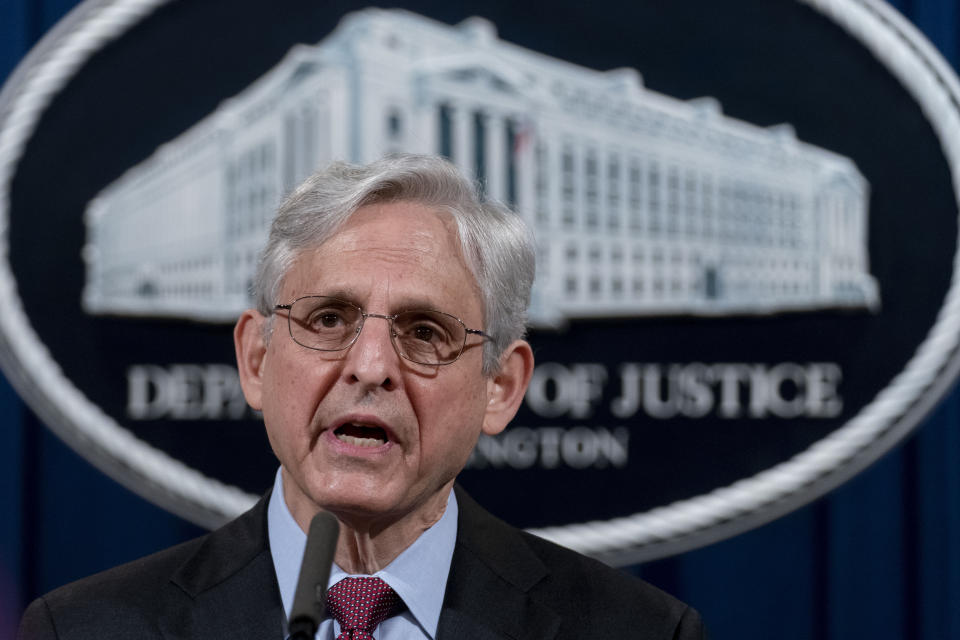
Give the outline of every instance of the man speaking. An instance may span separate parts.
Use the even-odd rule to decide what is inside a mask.
[[[23,617],[20,639],[203,638],[285,639],[308,528],[317,512],[331,513],[340,524],[323,621],[316,638],[358,640],[501,638],[701,638],[704,632],[697,612],[645,583],[518,530],[492,517],[453,484],[481,434],[495,435],[506,427],[521,403],[534,366],[531,347],[522,339],[534,272],[533,240],[517,215],[479,198],[475,189],[450,163],[436,157],[392,156],[367,166],[337,164],[312,176],[281,205],[259,265],[254,291],[257,307],[242,314],[234,333],[239,374],[247,402],[262,413],[271,445],[281,464],[272,491],[248,512],[209,535],[56,590],[32,603]]]

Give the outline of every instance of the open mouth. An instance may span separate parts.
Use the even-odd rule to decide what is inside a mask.
[[[388,439],[385,430],[379,427],[348,423],[341,426],[334,431],[336,437],[340,441],[354,446],[365,447],[376,447],[381,446],[386,443]]]

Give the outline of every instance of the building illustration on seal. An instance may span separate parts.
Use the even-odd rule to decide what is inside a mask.
[[[482,183],[487,194],[512,206],[533,227],[538,243],[537,278],[529,317],[533,326],[555,326],[574,318],[663,314],[757,314],[837,308],[876,309],[880,303],[877,283],[870,274],[867,241],[869,185],[850,159],[798,140],[790,125],[761,127],[723,115],[719,102],[709,97],[685,102],[647,89],[635,69],[594,71],[499,40],[491,22],[474,17],[452,27],[403,10],[368,9],[348,15],[319,45],[296,45],[277,66],[103,190],[88,206],[84,308],[90,313],[164,316],[214,322],[231,321],[250,304],[249,286],[272,215],[284,194],[316,168],[337,159],[366,163],[392,150],[443,154]]]

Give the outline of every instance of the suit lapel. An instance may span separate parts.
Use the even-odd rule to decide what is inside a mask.
[[[268,494],[250,511],[208,536],[194,555],[183,564],[174,575],[169,586],[172,604],[161,622],[161,630],[166,638],[232,637],[241,640],[281,640],[284,615],[268,543],[266,517]]]
[[[464,639],[490,640],[508,638],[515,640],[546,640],[555,636],[560,624],[560,617],[552,610],[530,598],[530,590],[548,575],[548,570],[524,542],[519,532],[486,512],[457,486],[456,490],[459,512],[457,541],[438,629],[437,640]]]
[[[560,623],[558,613],[531,598],[531,589],[548,576],[548,570],[526,544],[518,531],[489,514],[457,486],[459,514],[457,540],[438,627],[437,640],[549,640],[556,636]],[[269,493],[249,512],[208,536],[196,551],[175,573],[167,590],[169,603],[160,624],[163,636],[171,640],[204,637],[231,637],[240,640],[281,640],[284,615],[268,544],[266,510]]]

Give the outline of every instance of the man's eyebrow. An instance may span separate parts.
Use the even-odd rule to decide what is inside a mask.
[[[444,308],[433,300],[423,296],[417,295],[406,296],[391,303],[389,310],[371,310],[359,301],[360,297],[355,290],[344,288],[332,288],[304,294],[302,295],[316,295],[337,298],[360,306],[365,312],[384,313],[392,314],[410,310],[437,310],[458,315]]]
[[[313,295],[337,298],[361,306],[358,301],[358,297],[355,291],[342,288],[336,288],[332,289],[323,289],[305,295]]]
[[[410,310],[430,309],[434,310],[447,311],[440,306],[434,301],[419,297],[408,297],[394,305],[395,312]]]

